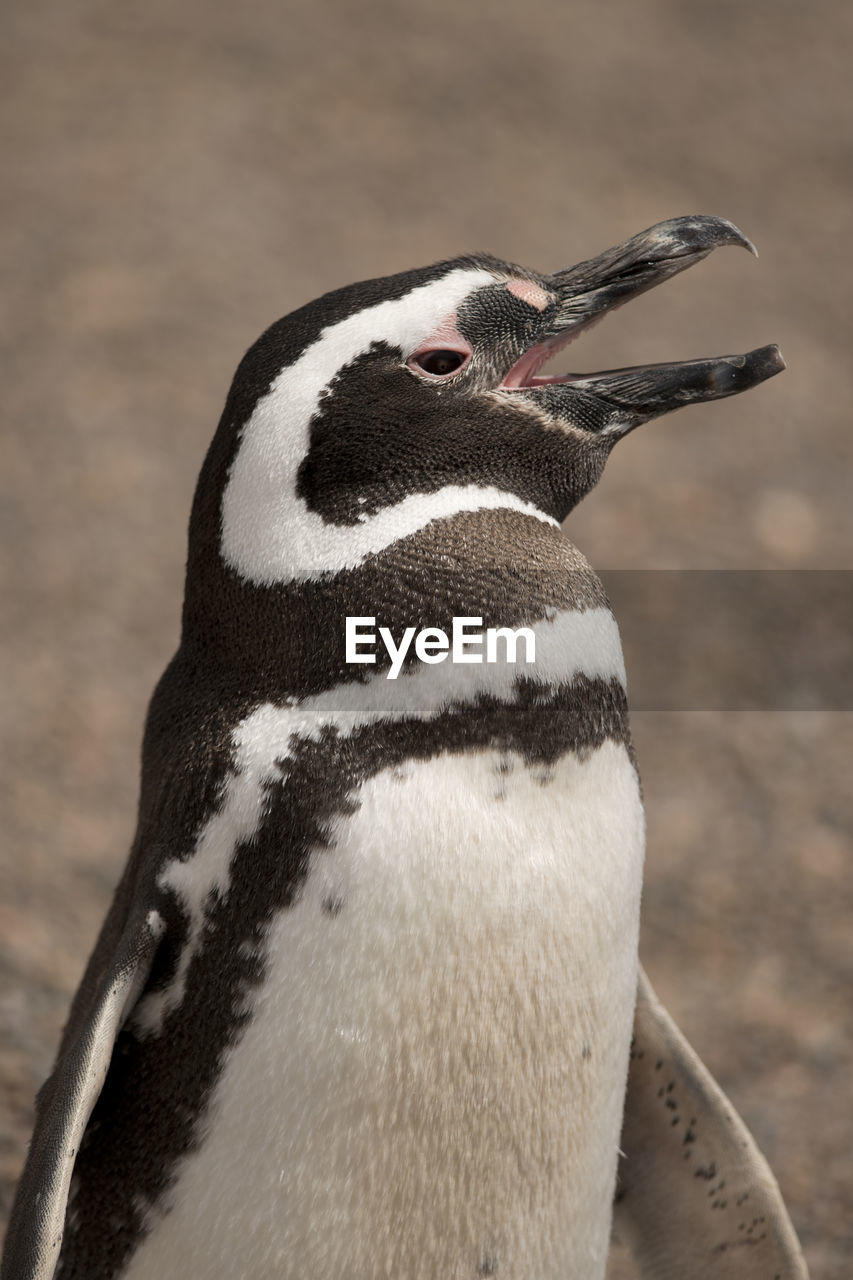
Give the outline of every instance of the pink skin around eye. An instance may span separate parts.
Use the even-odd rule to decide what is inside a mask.
[[[438,328],[412,353],[407,362],[415,371],[424,377],[433,379],[437,376],[429,374],[418,366],[417,360],[428,353],[441,350],[456,352],[464,357],[466,364],[472,353],[472,347],[456,327],[456,313],[455,312],[444,320]]]
[[[441,350],[457,352],[466,359],[460,369],[464,368],[472,354],[472,347],[459,331],[456,324],[455,311],[412,353],[407,362],[414,371],[426,378],[433,379],[437,376],[430,374],[419,366],[418,360],[430,352]],[[550,353],[539,347],[525,355],[502,385],[506,387],[530,385],[529,380]],[[539,311],[544,310],[552,300],[547,292],[532,281],[514,278],[507,282],[506,289]],[[558,379],[536,379],[543,382]]]

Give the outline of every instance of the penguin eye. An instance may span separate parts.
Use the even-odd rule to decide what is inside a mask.
[[[436,377],[445,377],[455,372],[466,363],[468,356],[458,351],[443,349],[421,352],[413,357],[413,362],[426,373]]]

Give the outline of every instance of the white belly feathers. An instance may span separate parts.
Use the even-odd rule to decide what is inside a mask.
[[[608,740],[583,760],[569,752],[544,773],[511,753],[446,754],[375,774],[357,791],[358,808],[337,820],[332,846],[316,852],[299,898],[268,927],[266,979],[253,995],[252,1018],[224,1065],[202,1125],[200,1147],[179,1163],[163,1216],[157,1209],[125,1273],[129,1280],[366,1280],[383,1276],[417,1280],[494,1275],[509,1280],[593,1279],[604,1274],[635,990],[644,824],[636,777],[624,746]]]

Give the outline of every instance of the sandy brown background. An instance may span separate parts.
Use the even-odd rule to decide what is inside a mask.
[[[479,247],[547,271],[590,255],[662,218],[695,211],[729,216],[759,243],[761,262],[730,249],[622,311],[571,350],[574,367],[587,369],[783,344],[789,372],[747,396],[647,425],[618,447],[600,487],[570,520],[568,532],[597,567],[853,568],[849,343],[853,125],[853,8],[844,0],[633,0],[307,3],[148,0],[137,6],[85,0],[30,0],[5,6],[0,47],[2,158],[2,769],[0,773],[0,1175],[4,1215],[28,1133],[33,1092],[49,1068],[58,1030],[133,833],[139,739],[146,699],[177,638],[186,519],[197,470],[240,353],[270,321],[327,288]],[[816,1279],[850,1274],[851,1217],[851,715],[833,710],[717,712],[696,708],[634,717],[650,831],[642,956],[662,996],[754,1130],[779,1176]],[[678,651],[692,642],[688,619],[669,638]],[[633,1274],[620,1256],[613,1275]],[[721,628],[719,653],[735,638]]]

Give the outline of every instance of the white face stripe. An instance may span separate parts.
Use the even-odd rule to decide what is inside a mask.
[[[326,329],[295,363],[282,371],[247,423],[223,494],[221,549],[224,560],[244,578],[262,585],[310,578],[355,567],[401,538],[411,535],[434,520],[466,511],[509,507],[554,525],[558,523],[533,505],[491,486],[451,485],[431,494],[414,494],[353,526],[328,525],[296,495],[297,473],[309,447],[309,428],[323,391],[338,371],[377,341],[401,347],[404,359],[420,347],[475,289],[495,283],[496,276],[484,269],[459,269],[398,299],[367,308]]]
[[[291,754],[293,738],[316,740],[328,725],[347,735],[363,725],[410,716],[429,721],[442,713],[452,702],[474,702],[481,693],[508,701],[514,697],[519,670],[529,679],[549,685],[569,681],[577,674],[625,683],[625,669],[617,625],[608,608],[598,607],[583,611],[564,610],[532,627],[536,638],[536,665],[522,668],[509,663],[418,666],[402,673],[396,681],[386,680],[384,670],[367,682],[341,685],[292,705],[264,704],[242,721],[234,731],[234,767],[227,780],[222,803],[203,829],[189,858],[171,860],[157,878],[159,888],[176,893],[189,917],[188,936],[174,977],[167,988],[143,998],[132,1019],[140,1034],[157,1033],[164,1018],[183,998],[189,965],[200,944],[206,908],[211,893],[223,898],[229,892],[231,867],[237,844],[250,838],[260,826],[266,783],[281,776],[281,767]]]

